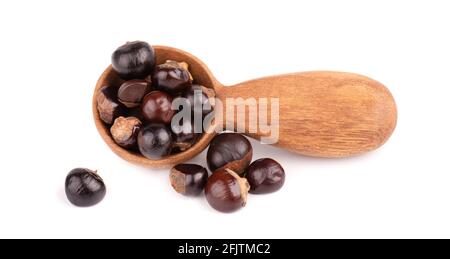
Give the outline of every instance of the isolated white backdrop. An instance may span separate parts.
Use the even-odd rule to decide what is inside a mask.
[[[449,168],[450,54],[450,7],[447,1],[194,1],[0,1],[1,142],[0,199],[0,237],[213,238],[273,238],[450,237],[450,172]],[[399,113],[398,126],[389,142],[377,151],[359,157],[344,159],[321,159],[304,157],[254,142],[255,158],[272,157],[284,165],[287,176],[285,187],[275,194],[249,197],[248,206],[235,214],[222,214],[212,210],[202,198],[185,198],[174,192],[169,185],[167,170],[151,170],[130,165],[111,153],[97,133],[91,117],[91,96],[96,80],[110,61],[110,55],[115,48],[127,41],[137,39],[156,44],[173,46],[190,52],[205,62],[221,82],[231,85],[245,80],[273,74],[313,70],[336,70],[356,72],[375,78],[388,86],[396,99]],[[64,197],[64,177],[74,166],[98,169],[108,188],[107,196],[98,206],[82,209],[71,206]],[[192,161],[204,164],[204,153]]]

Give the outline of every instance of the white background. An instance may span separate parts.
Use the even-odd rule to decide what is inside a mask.
[[[0,142],[1,157],[0,182],[0,237],[73,238],[347,238],[413,238],[450,237],[449,113],[450,109],[450,7],[447,1],[170,1],[0,1],[0,38],[1,111]],[[389,142],[377,151],[358,157],[346,159],[318,159],[304,157],[254,142],[255,158],[272,157],[283,165],[287,174],[286,184],[278,193],[262,196],[250,196],[247,207],[233,214],[221,214],[210,208],[204,198],[186,198],[174,192],[169,185],[168,170],[153,170],[130,165],[112,153],[102,141],[94,126],[91,113],[91,98],[96,81],[109,62],[113,50],[127,41],[136,39],[179,48],[194,54],[206,63],[221,82],[231,85],[245,80],[273,74],[313,70],[335,70],[356,72],[375,78],[388,86],[396,99],[399,113],[398,126]],[[64,194],[64,178],[73,167],[86,167],[99,170],[107,185],[107,195],[101,203],[91,208],[76,208],[67,201]],[[205,164],[204,153],[192,161]]]

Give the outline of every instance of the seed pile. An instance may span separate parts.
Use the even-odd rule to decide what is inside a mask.
[[[100,118],[109,130],[112,138],[117,145],[132,152],[139,153],[149,159],[157,160],[186,150],[192,147],[205,131],[194,131],[194,118],[201,117],[202,121],[213,112],[213,105],[214,90],[198,84],[189,70],[189,65],[183,61],[166,60],[161,64],[156,64],[155,52],[152,46],[143,41],[133,41],[119,47],[112,55],[112,67],[121,80],[119,84],[103,86],[97,93],[97,109]],[[248,193],[262,194],[276,191],[283,186],[285,177],[284,171],[280,164],[270,158],[258,159],[252,163],[253,149],[247,138],[238,133],[222,133],[213,138],[208,149],[206,162],[211,174],[203,166],[192,164],[178,164],[170,170],[170,183],[177,192],[187,196],[199,196],[204,192],[208,203],[215,209],[222,212],[232,212],[246,205]],[[70,171],[66,178],[66,194],[70,202],[77,206],[90,206],[96,204],[102,200],[106,192],[105,184],[96,172],[83,168],[78,168]],[[174,116],[183,111],[187,107],[187,114],[191,115],[179,122],[173,123]],[[176,98],[181,98],[182,106],[175,107],[173,103]]]

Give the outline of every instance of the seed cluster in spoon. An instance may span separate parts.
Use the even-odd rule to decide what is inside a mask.
[[[152,46],[145,42],[135,40],[120,47],[112,55],[112,67],[120,79],[120,84],[102,86],[97,95],[97,108],[101,119],[110,130],[112,139],[121,147],[133,152],[137,152],[149,159],[160,159],[169,155],[184,151],[194,145],[203,132],[203,127],[194,131],[194,117],[199,115],[201,121],[214,110],[209,101],[214,95],[213,90],[197,84],[189,71],[189,65],[183,61],[166,60],[161,64],[156,64],[156,56]],[[189,114],[175,123],[171,123],[175,116],[184,109],[189,109]],[[175,107],[174,100],[178,98],[183,106]]]

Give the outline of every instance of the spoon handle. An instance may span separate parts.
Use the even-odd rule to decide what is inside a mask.
[[[396,104],[388,89],[378,82],[364,76],[350,73],[321,71],[297,73],[267,77],[244,82],[230,87],[220,87],[216,89],[216,95],[223,102],[224,125],[234,125],[235,129],[241,128],[244,134],[256,139],[262,139],[268,142],[278,139],[275,145],[304,155],[320,157],[344,157],[356,155],[376,149],[386,142],[396,126],[397,116]],[[264,100],[259,98],[267,98],[267,117],[258,110],[258,115],[268,118],[266,123],[258,124],[256,129],[249,125],[258,122],[258,116],[249,116],[250,107],[256,107],[263,108]],[[238,110],[235,98],[244,98],[249,106],[243,110]],[[224,112],[233,108],[237,111],[227,118]],[[277,99],[279,103],[278,112],[275,104]],[[272,126],[261,127],[265,124],[270,125],[273,117]],[[275,117],[279,115],[278,123]],[[235,103],[229,101],[234,99]]]

